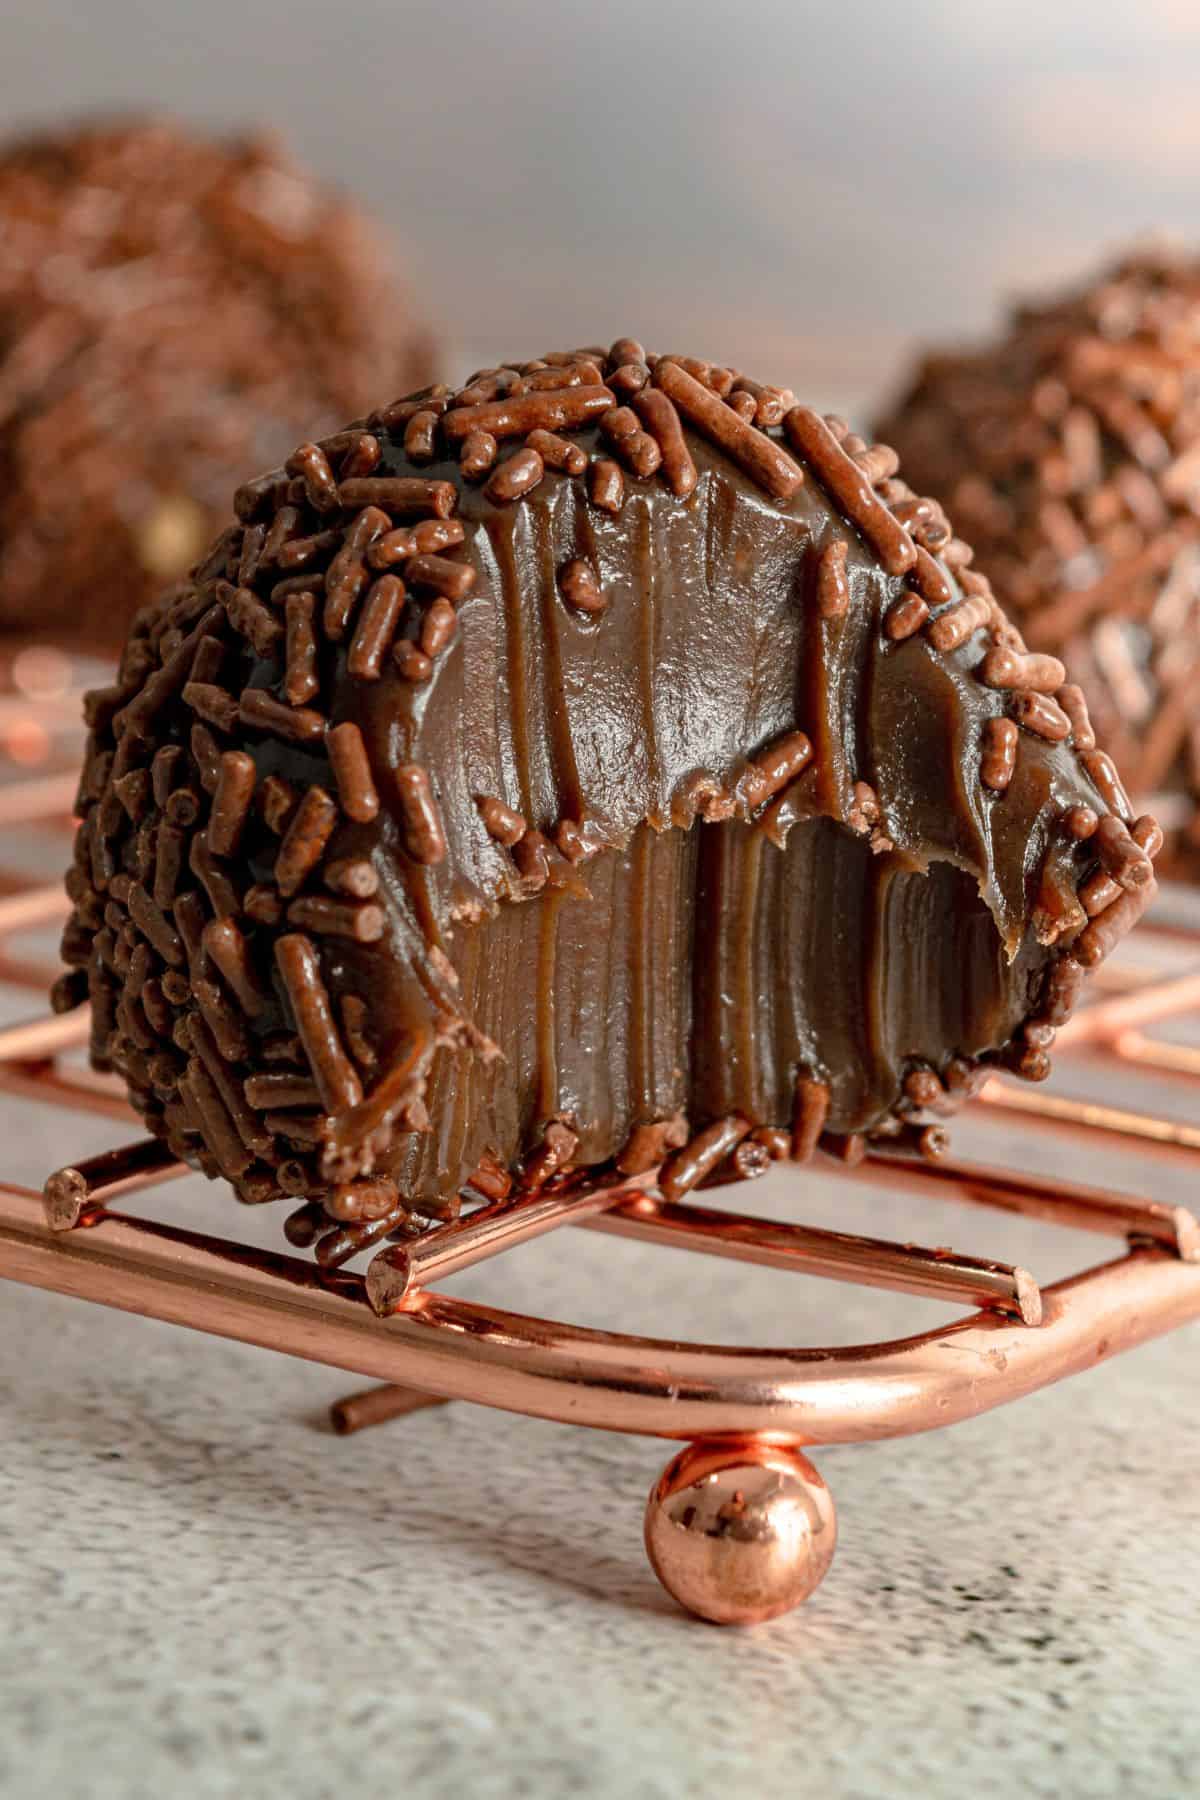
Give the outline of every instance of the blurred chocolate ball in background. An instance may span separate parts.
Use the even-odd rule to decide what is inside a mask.
[[[1003,336],[974,350],[928,354],[877,431],[898,450],[909,481],[946,505],[1033,649],[1057,653],[1086,692],[1098,735],[1118,760],[1134,799],[1150,799],[1167,835],[1163,871],[1200,879],[1200,260],[1157,248],[1131,254],[1061,299],[1017,307]]]
[[[429,378],[431,346],[396,284],[385,243],[355,206],[294,165],[272,135],[214,141],[166,120],[125,120],[17,141],[0,150],[0,627],[99,647],[119,644],[136,609],[184,573],[229,516],[229,493],[241,478],[283,458],[298,440],[343,422],[384,391],[403,392]]]

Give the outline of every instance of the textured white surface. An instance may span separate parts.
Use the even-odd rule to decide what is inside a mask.
[[[324,1369],[16,1287],[0,1286],[0,1794],[9,1800],[124,1800],[393,1792],[423,1799],[581,1795],[643,1800],[713,1793],[855,1800],[906,1794],[1170,1799],[1200,1788],[1200,1528],[1200,1332],[1193,1328],[1008,1410],[921,1440],[816,1454],[840,1507],[841,1548],[828,1581],[804,1612],[750,1632],[722,1632],[685,1619],[658,1588],[640,1551],[641,1503],[668,1447],[454,1407],[340,1441],[323,1425],[326,1404],[353,1384]],[[509,1306],[667,1334],[780,1343],[860,1340],[923,1328],[941,1315],[931,1306],[568,1232],[456,1284]],[[745,1203],[1023,1262],[1048,1279],[1109,1254],[1101,1241],[970,1210],[865,1198],[836,1180],[751,1189]],[[33,1185],[53,1166],[113,1141],[111,1127],[0,1102],[6,1175]],[[278,1242],[278,1215],[241,1212],[200,1181],[167,1189],[161,1213]],[[1071,1155],[1069,1170],[1194,1200],[1194,1176],[1108,1158],[1088,1171]],[[990,1158],[1031,1149],[989,1120],[966,1132]]]

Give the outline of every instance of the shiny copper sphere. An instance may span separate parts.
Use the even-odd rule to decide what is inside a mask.
[[[682,1606],[713,1623],[749,1624],[771,1618],[798,1606],[813,1592],[829,1569],[836,1543],[836,1514],[831,1494],[816,1469],[797,1450],[749,1441],[738,1444],[699,1443],[688,1447],[673,1459],[649,1494],[644,1535],[649,1559],[663,1585]]]

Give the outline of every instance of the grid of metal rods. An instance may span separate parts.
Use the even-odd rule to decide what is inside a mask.
[[[1047,1300],[1070,1284],[1043,1293],[1029,1271],[956,1253],[756,1217],[693,1201],[670,1203],[654,1188],[654,1178],[575,1175],[556,1180],[532,1197],[482,1206],[422,1236],[378,1251],[364,1276],[320,1270],[297,1260],[206,1239],[198,1258],[227,1256],[234,1267],[377,1315],[451,1326],[469,1363],[472,1318],[480,1345],[495,1314],[435,1295],[432,1285],[447,1275],[564,1224],[965,1305],[993,1323],[1030,1331],[1047,1319]],[[1151,923],[1140,931],[1140,944],[1173,952],[1167,963],[1122,961],[1107,970],[1084,1009],[1059,1036],[1060,1050],[1085,1053],[1071,1067],[1128,1067],[1162,1076],[1181,1093],[1179,1117],[1136,1111],[1081,1094],[1069,1097],[996,1077],[983,1092],[984,1104],[1019,1113],[1030,1126],[1085,1145],[1124,1143],[1148,1154],[1200,1160],[1200,1098],[1200,1050],[1155,1034],[1162,1024],[1200,1011],[1200,930]],[[149,1300],[135,1307],[197,1326],[273,1342],[206,1314],[203,1267],[187,1258],[199,1240],[181,1230],[119,1218],[109,1203],[187,1172],[163,1146],[149,1140],[78,1162],[50,1178],[43,1198],[46,1245],[6,1256],[5,1227],[27,1240],[34,1197],[14,1187],[0,1188],[7,1211],[0,1219],[0,1273],[127,1306],[111,1257],[126,1243],[136,1257],[175,1241],[183,1283],[194,1282],[194,1304]],[[853,1173],[853,1178],[890,1190],[949,1196],[1126,1240],[1131,1259],[1148,1249],[1182,1263],[1200,1263],[1200,1225],[1186,1209],[1146,1198],[946,1157],[930,1163],[877,1149]],[[68,828],[75,777],[71,766],[78,688],[65,659],[35,649],[0,662],[0,763],[9,765],[0,792],[0,825],[6,847],[17,830]],[[0,1093],[130,1123],[132,1116],[116,1083],[87,1069],[76,1054],[88,1037],[85,1013],[56,1018],[37,1007],[28,1021],[0,1029]],[[61,887],[4,871],[0,857],[0,983],[43,992],[54,971],[20,949],[25,934],[56,923],[67,911]],[[349,1432],[437,1401],[439,1396],[389,1382],[336,1405],[334,1425]],[[75,1255],[69,1280],[45,1276],[43,1249],[64,1244],[64,1234],[99,1223],[110,1255],[92,1279]],[[1200,1271],[1184,1306],[1175,1288],[1159,1330],[1200,1311]],[[467,1372],[459,1396],[506,1404],[487,1381],[474,1392]],[[283,1342],[278,1346],[351,1368],[345,1357]],[[648,1350],[650,1340],[612,1340]],[[573,1346],[597,1335],[575,1332]],[[25,655],[26,687],[17,679]]]

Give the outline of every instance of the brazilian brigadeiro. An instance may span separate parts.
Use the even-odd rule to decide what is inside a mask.
[[[1164,867],[1171,873],[1200,880],[1200,260],[1144,251],[1118,263],[1061,300],[1018,308],[1004,337],[973,351],[928,355],[880,432],[899,449],[909,479],[946,506],[979,552],[1003,604],[1015,615],[1031,646],[1060,656],[1087,696],[1096,728],[1119,760],[1134,798],[1152,804],[1167,833]]]
[[[166,121],[102,125],[10,143],[0,154],[0,629],[119,647],[137,608],[187,571],[228,516],[228,496],[240,478],[283,457],[306,432],[327,430],[365,407],[384,384],[398,388],[429,378],[427,343],[396,287],[379,237],[355,207],[318,185],[265,138],[215,142]]]
[[[626,339],[478,372],[460,391],[434,385],[296,450],[284,467],[242,486],[232,523],[179,591],[139,617],[113,685],[92,694],[59,1009],[92,1000],[92,1060],[119,1072],[150,1131],[250,1203],[290,1196],[289,1236],[333,1267],[386,1235],[412,1233],[469,1201],[531,1192],[583,1166],[657,1175],[668,1196],[822,1153],[853,1164],[872,1140],[937,1155],[947,1116],[999,1065],[1036,1081],[1084,982],[1153,895],[1157,826],[1135,814],[1056,657],[1028,651],[941,511],[899,480],[895,453],[720,363],[647,353]]]

